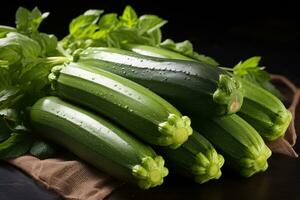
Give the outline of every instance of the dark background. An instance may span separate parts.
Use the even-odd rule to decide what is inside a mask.
[[[132,5],[140,15],[146,13],[157,14],[170,22],[163,28],[163,36],[172,38],[177,41],[188,39],[194,43],[197,50],[215,58],[223,65],[232,66],[241,60],[249,57],[258,55],[263,57],[262,64],[268,67],[269,72],[285,74],[298,84],[300,84],[298,64],[300,37],[300,13],[296,1],[258,1],[254,0],[250,1],[240,1],[234,2],[228,1],[204,0],[174,0],[172,1],[162,0],[64,0],[6,0],[1,1],[0,12],[0,24],[14,25],[14,13],[19,6],[23,6],[30,9],[37,5],[43,12],[49,11],[51,14],[42,25],[41,30],[48,33],[55,33],[60,39],[68,33],[68,25],[71,19],[77,16],[88,9],[103,9],[107,12],[116,12],[120,14],[126,5]]]
[[[132,5],[139,15],[147,13],[156,14],[170,22],[163,28],[163,35],[167,38],[172,38],[177,41],[188,39],[193,42],[197,50],[216,59],[224,66],[231,66],[242,60],[252,56],[263,56],[262,64],[267,66],[268,72],[284,74],[300,86],[299,56],[300,32],[299,8],[294,1],[270,1],[263,3],[263,1],[242,1],[236,2],[222,1],[180,0],[182,1],[144,0],[127,1],[121,0],[25,0],[2,0],[0,7],[0,24],[14,26],[14,13],[20,5],[30,9],[37,5],[43,12],[50,11],[50,16],[42,24],[41,31],[56,34],[60,39],[68,33],[68,25],[71,19],[89,9],[103,9],[107,12],[116,12],[121,14],[126,4]],[[270,168],[266,173],[257,175],[250,179],[242,179],[224,171],[224,177],[219,181],[213,182],[199,186],[194,184],[190,181],[171,178],[167,179],[165,186],[145,192],[138,190],[134,187],[126,186],[115,192],[108,198],[109,200],[126,199],[183,199],[187,197],[191,199],[211,199],[215,200],[226,199],[297,199],[300,188],[300,161],[276,155],[270,161]],[[0,200],[34,200],[59,199],[59,197],[37,185],[29,178],[8,164],[0,163]],[[300,151],[299,143],[295,150]]]

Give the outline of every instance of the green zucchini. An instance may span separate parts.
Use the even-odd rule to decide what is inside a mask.
[[[158,148],[158,152],[164,157],[166,161],[168,166],[172,170],[187,177],[193,178],[195,182],[199,183],[201,184],[213,179],[219,179],[221,176],[221,170],[220,170],[224,163],[224,159],[222,155],[218,154],[217,152],[211,143],[201,135],[198,132],[194,131],[187,141],[179,148],[175,150],[163,147]]]
[[[232,114],[239,110],[243,101],[243,91],[240,83],[235,79],[225,74],[224,71],[216,67],[212,67],[204,63],[192,62],[177,60],[156,58],[152,57],[139,55],[128,51],[112,48],[105,48],[97,47],[84,50],[76,56],[78,62],[85,63],[125,77],[149,88],[167,100],[174,103],[179,110],[182,108],[190,112],[196,112],[202,115],[216,116]]]
[[[192,134],[191,122],[187,116],[182,116],[178,110],[166,101],[154,93],[144,87],[122,77],[103,70],[99,68],[90,66],[86,64],[74,63],[65,64],[67,65],[54,67],[49,77],[51,79],[56,95],[87,107],[100,113],[114,121],[130,131],[144,141],[150,144],[162,146],[168,146],[172,148],[177,148],[187,140],[188,136]]]
[[[245,100],[243,106],[238,114],[254,127],[265,139],[271,141],[283,136],[285,133],[292,119],[292,115],[290,111],[286,109],[283,103],[276,97],[272,94],[266,90],[246,80],[241,78],[241,81],[245,90]]]
[[[90,112],[66,102],[56,97],[46,97],[37,101],[32,107],[30,111],[30,123],[36,134],[44,138],[52,141],[64,147],[85,161],[97,168],[104,171],[117,178],[125,181],[135,183],[143,189],[146,189],[163,184],[163,178],[168,174],[168,170],[164,166],[164,161],[161,156],[157,156],[152,148],[143,144],[131,136],[121,129],[104,119]]]
[[[123,44],[122,49],[123,49],[134,52],[138,54],[152,57],[163,58],[167,58],[183,60],[191,61],[195,61],[195,60],[186,56],[173,51],[157,47],[153,46],[142,45],[136,44]]]
[[[267,160],[271,155],[271,151],[265,144],[263,140],[256,130],[238,115],[234,114],[234,115],[209,119],[203,119],[192,118],[197,122],[194,127],[201,134],[209,140],[220,152],[225,158],[226,162],[225,164],[235,171],[239,172],[239,174],[245,177],[249,177],[258,172],[264,171],[268,168],[268,164]]]
[[[236,77],[241,83],[243,87],[244,93],[244,101],[242,106],[240,110],[237,114],[243,118],[255,128],[264,139],[269,140],[274,140],[284,135],[292,119],[292,116],[289,110],[287,110],[281,101],[271,93],[260,87],[244,79]],[[142,45],[126,44],[124,48],[143,55],[155,56],[155,57],[176,59],[189,60],[193,60],[193,59],[172,51],[161,48]],[[165,94],[157,93],[163,96]]]

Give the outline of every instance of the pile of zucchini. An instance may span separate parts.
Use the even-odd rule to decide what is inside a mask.
[[[91,165],[123,181],[137,184],[140,188],[145,189],[161,185],[170,170],[191,178],[198,183],[221,178],[223,165],[245,177],[249,177],[268,168],[268,160],[272,153],[263,140],[271,141],[283,136],[292,119],[291,113],[287,110],[279,98],[264,88],[219,66],[215,66],[213,60],[199,54],[197,59],[190,55],[148,42],[153,33],[142,33],[144,40],[132,41],[128,39],[107,45],[106,41],[113,40],[112,35],[106,38],[84,37],[90,31],[95,31],[101,13],[95,10],[88,12],[72,21],[70,27],[77,27],[77,31],[73,31],[59,43],[46,35],[36,35],[40,32],[28,32],[20,31],[20,23],[16,28],[0,26],[0,35],[0,77],[8,79],[14,77],[16,84],[12,81],[9,86],[2,85],[0,89],[0,158],[13,157],[7,142],[10,138],[3,127],[9,125],[11,130],[17,130],[12,122],[22,123],[24,132],[32,137],[60,145]],[[29,11],[21,7],[17,13],[36,23],[35,18],[43,19],[43,15],[37,10]],[[41,53],[32,58],[25,51],[27,47],[25,41],[37,44]],[[21,49],[13,52],[21,58],[14,63],[2,52],[19,48]],[[18,88],[27,77],[30,77],[25,89],[14,91],[8,90],[13,86]],[[9,110],[19,109],[18,115],[20,120],[12,120]],[[133,12],[129,6],[119,21],[125,23],[126,12]],[[12,73],[8,70],[20,68],[20,76]],[[123,27],[111,24],[110,31]],[[12,36],[21,38],[11,44]],[[53,43],[54,49],[49,50],[49,42]],[[32,97],[32,102],[23,100]],[[99,26],[106,21],[100,19]],[[145,16],[136,20],[145,20]],[[9,100],[10,104],[2,99]]]

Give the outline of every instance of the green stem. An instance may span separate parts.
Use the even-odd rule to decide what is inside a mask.
[[[192,172],[195,176],[195,182],[202,184],[212,179],[219,179],[222,175],[221,171],[221,167],[222,167],[224,163],[224,159],[222,155],[218,154],[215,150],[216,149],[210,149],[204,154],[200,152],[196,156],[195,162],[192,167]]]
[[[233,68],[225,67],[219,67],[219,68],[224,70],[227,71],[234,71],[234,69]]]
[[[140,188],[145,189],[146,189],[160,185],[163,183],[163,178],[168,175],[168,169],[164,167],[164,161],[162,157],[160,156],[156,156],[155,158],[149,157],[145,157],[142,161],[141,165],[137,165],[133,167],[132,173],[134,177],[138,180],[138,184]]]
[[[231,114],[235,113],[240,110],[241,107],[243,102],[243,90],[242,86],[239,81],[234,78],[227,75],[226,75],[221,74],[219,78],[218,87],[216,91],[214,92],[213,97],[213,101],[218,104],[221,105],[217,108],[219,113],[221,114]]]
[[[191,123],[189,117],[185,116],[180,117],[180,116],[173,114],[169,114],[168,120],[159,124],[159,130],[162,134],[162,136],[160,139],[159,144],[163,146],[167,146],[170,145],[170,148],[175,149],[182,145],[188,138],[192,133],[193,131],[190,125]]]

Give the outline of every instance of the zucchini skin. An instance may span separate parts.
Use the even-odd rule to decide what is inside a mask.
[[[163,147],[157,148],[157,152],[159,152],[165,159],[168,167],[178,173],[190,178],[194,179],[194,181],[201,184],[214,179],[218,179],[222,176],[221,168],[224,164],[224,160],[223,156],[217,153],[217,152],[211,143],[196,131],[193,131],[193,133],[185,143],[179,148],[175,150]]]
[[[245,101],[241,109],[237,114],[243,118],[249,123],[267,140],[272,141],[284,135],[292,119],[292,115],[290,111],[286,109],[282,102],[276,97],[272,94],[266,90],[244,79],[240,79],[245,89]]]
[[[157,58],[139,55],[128,51],[112,48],[96,47],[98,48],[88,48],[80,53],[77,57],[79,57],[78,62],[85,63],[92,65],[119,75],[134,81],[150,89],[167,100],[174,103],[180,111],[183,107],[187,111],[192,112],[192,111],[202,115],[215,116],[227,115],[237,112],[241,107],[243,100],[243,92],[241,84],[233,78],[224,74],[224,71],[216,67],[212,67],[204,63],[179,60]]]
[[[273,141],[284,135],[292,119],[292,116],[289,110],[287,110],[282,102],[276,97],[272,94],[266,90],[242,78],[234,77],[241,82],[244,92],[244,99],[243,104],[240,110],[237,114],[247,121],[251,125],[256,129],[263,138],[269,141]],[[139,54],[153,56],[162,58],[166,58],[188,60],[193,60],[193,59],[172,51],[161,48],[142,45],[126,44],[124,48]]]
[[[150,144],[162,146],[167,146],[174,149],[182,145],[192,133],[191,122],[187,116],[182,116],[178,110],[166,101],[154,93],[144,87],[122,77],[103,70],[99,68],[90,66],[86,64],[76,63],[69,63],[64,66],[58,66],[52,69],[52,73],[49,76],[52,82],[56,94],[61,97],[68,100],[87,107],[104,115],[130,131],[144,141]]]
[[[267,147],[262,138],[256,130],[243,119],[235,114],[234,115],[209,119],[192,118],[197,122],[194,127],[201,134],[209,140],[220,152],[225,158],[227,166],[236,171],[242,176],[249,177],[256,173],[264,171],[268,168],[268,164],[267,160],[272,154],[271,150]]]
[[[163,58],[167,58],[174,59],[191,61],[195,61],[195,60],[186,56],[173,51],[164,49],[162,48],[144,45],[134,44],[125,44],[123,45],[122,46],[122,50],[123,49],[134,52],[138,54],[152,57]]]
[[[66,148],[79,157],[97,168],[104,171],[117,178],[129,182],[137,183],[141,188],[146,189],[159,185],[163,183],[163,177],[167,175],[168,171],[164,166],[164,161],[161,156],[157,156],[152,148],[143,144],[116,126],[102,118],[90,112],[66,102],[56,97],[46,97],[37,101],[32,107],[30,113],[30,117],[31,125],[38,135],[54,142]]]

